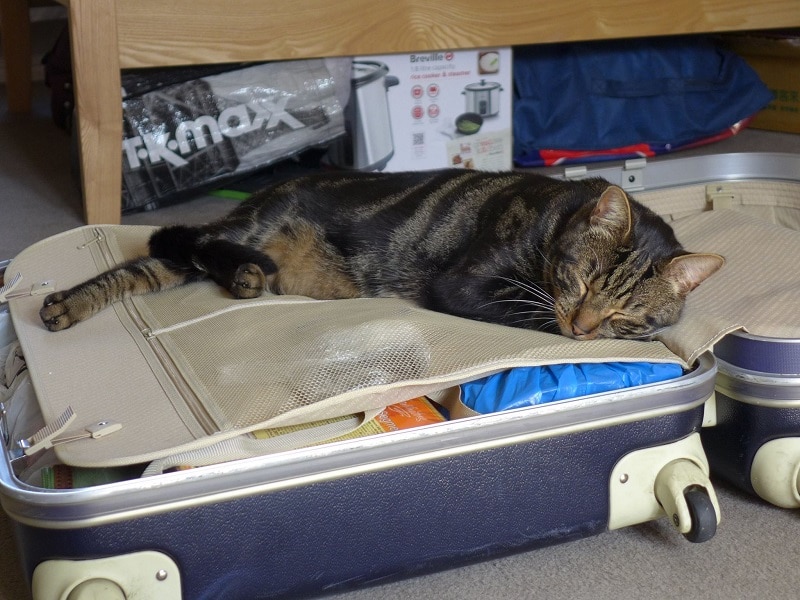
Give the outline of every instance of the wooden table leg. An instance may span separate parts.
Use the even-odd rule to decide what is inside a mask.
[[[116,0],[69,0],[69,21],[77,115],[77,121],[85,219],[88,224],[119,224],[121,217],[122,147],[122,119],[121,82],[115,6]]]
[[[0,0],[0,18],[2,22],[0,39],[2,46],[5,63],[8,108],[10,112],[29,112],[31,108],[31,99],[32,81],[31,77],[32,59],[30,21],[30,9],[28,0]]]

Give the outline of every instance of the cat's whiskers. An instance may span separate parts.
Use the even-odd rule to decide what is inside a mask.
[[[548,311],[537,311],[519,311],[508,314],[511,316],[536,315],[530,320],[535,320],[545,318],[552,320],[552,313]]]
[[[497,275],[493,276],[504,281],[531,296],[530,298],[503,298],[485,303],[481,308],[498,304],[508,304],[509,308],[505,313],[506,323],[513,326],[530,326],[538,321],[546,320],[550,322],[555,322],[554,315],[555,299],[537,284],[529,283],[505,276]],[[542,329],[549,326],[546,322],[543,326],[535,326],[534,329]],[[508,320],[514,318],[519,318],[513,322]]]
[[[505,281],[515,286],[524,291],[528,292],[539,299],[554,303],[555,299],[545,290],[533,283],[528,283],[504,276],[497,275],[496,277]]]
[[[553,265],[552,261],[546,256],[541,248],[537,247],[535,249],[536,251],[542,259],[545,265],[552,267]]]
[[[547,310],[547,312],[552,313],[553,311],[553,305],[550,303],[541,302],[533,300],[521,299],[501,299],[488,302],[480,306],[480,308],[484,308],[494,304],[507,303],[515,303],[539,307]]]
[[[502,303],[510,305],[505,314],[507,318],[518,317],[522,317],[519,322],[539,321],[543,319],[554,321],[554,309],[552,303],[543,303],[535,300],[519,299],[506,299],[502,300],[498,300],[488,303],[485,306]]]
[[[662,332],[668,329],[671,326],[666,326],[658,329],[652,332],[642,334],[638,336],[634,336],[628,337],[625,339],[637,340],[646,339],[652,338]]]
[[[508,325],[513,326],[526,325],[546,318],[546,315],[541,317],[525,317],[506,323]],[[536,325],[534,329],[542,331],[555,326],[556,332],[558,332],[557,323],[555,319],[550,318],[550,319]],[[518,313],[512,316],[522,315],[527,313]]]
[[[533,293],[542,294],[549,299],[553,297],[549,294],[537,284],[528,282],[521,281],[518,279],[514,279],[510,277],[506,277],[502,275],[497,275],[497,277],[520,288],[528,291]]]
[[[554,333],[560,333],[560,328],[556,319],[552,319],[540,325],[540,330],[545,330],[550,329],[554,330]]]

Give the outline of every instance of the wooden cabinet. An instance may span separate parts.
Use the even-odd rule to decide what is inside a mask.
[[[290,3],[266,0],[57,0],[68,7],[72,44],[85,215],[88,224],[120,222],[122,112],[120,98],[120,68],[352,55],[516,45],[536,43],[748,30],[800,26],[800,3],[796,0],[673,0],[667,3],[650,0],[574,0],[567,2],[523,2],[519,0],[448,0],[442,3],[431,0],[294,0]],[[28,0],[0,0],[3,13],[20,14],[7,8]]]

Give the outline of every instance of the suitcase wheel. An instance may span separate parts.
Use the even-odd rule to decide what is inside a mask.
[[[760,446],[755,455],[750,470],[750,479],[754,490],[760,497],[776,506],[787,508],[800,508],[800,437],[786,437],[769,441]]]
[[[689,541],[695,543],[701,543],[709,540],[715,535],[717,524],[717,516],[712,502],[706,490],[700,487],[695,488],[691,488],[684,493],[684,499],[687,504],[691,521],[691,529],[683,535]]]
[[[706,473],[692,460],[682,458],[673,461],[664,466],[656,476],[655,495],[659,503],[680,533],[691,542],[698,543],[707,541],[714,536],[719,519],[719,512],[715,494]]]
[[[696,543],[706,541],[715,535],[720,513],[717,498],[708,476],[709,470],[699,433],[694,432],[685,438],[662,445],[636,450],[622,457],[612,470],[609,489],[610,497],[609,529],[614,529],[658,519],[666,515],[677,530],[689,540]]]

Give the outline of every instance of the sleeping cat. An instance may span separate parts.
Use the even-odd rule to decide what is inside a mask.
[[[172,226],[155,231],[149,242],[149,256],[127,262],[71,289],[48,295],[39,314],[49,331],[63,330],[128,296],[162,290],[209,277],[238,298],[254,298],[266,291],[278,294],[298,294],[320,299],[367,297],[395,297],[411,300],[421,307],[466,318],[512,326],[557,332],[575,339],[618,338],[647,339],[678,320],[687,294],[724,264],[723,258],[714,254],[689,254],[679,245],[670,227],[658,216],[603,179],[563,181],[525,172],[492,173],[459,170],[405,173],[324,173],[296,178],[260,192],[221,219],[200,227]]]

